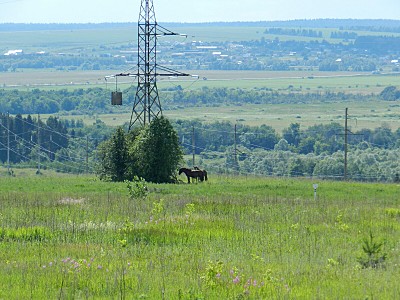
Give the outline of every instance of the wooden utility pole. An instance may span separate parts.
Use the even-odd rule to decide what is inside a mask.
[[[7,114],[7,165],[8,175],[11,175],[10,170],[10,120],[9,111]]]
[[[41,143],[40,136],[40,116],[38,113],[38,118],[37,131],[38,147],[38,168],[36,173],[39,175],[40,175],[41,171],[41,148],[40,141]]]
[[[235,167],[235,171],[238,171],[239,167],[238,169],[239,164],[238,166],[237,151],[237,126],[235,123],[234,132],[234,155]]]
[[[88,152],[89,148],[89,138],[87,135],[86,140],[86,174],[90,173],[89,172],[88,170],[89,168],[89,156]]]
[[[194,168],[195,165],[195,129],[193,125],[192,130],[192,154],[193,158],[192,156],[192,162]]]
[[[348,108],[346,108],[345,111],[345,134],[344,151],[344,180],[347,180],[347,170],[348,166],[347,164],[348,146]]]

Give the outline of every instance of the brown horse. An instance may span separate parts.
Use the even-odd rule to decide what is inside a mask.
[[[207,181],[208,179],[207,175],[207,171],[206,170],[202,170],[196,166],[195,165],[194,170],[198,170],[202,171],[204,176],[204,180]],[[203,181],[202,179],[201,181]]]
[[[180,176],[183,172],[187,176],[188,182],[189,184],[190,182],[190,178],[193,178],[192,183],[194,179],[202,181],[205,179],[207,180],[207,174],[205,171],[197,169],[192,170],[187,168],[180,168],[179,170],[179,174]]]

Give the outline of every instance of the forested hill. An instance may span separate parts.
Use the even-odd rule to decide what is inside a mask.
[[[375,31],[400,32],[400,20],[376,19],[304,19],[300,20],[274,21],[242,22],[223,22],[201,23],[162,23],[165,25],[176,27],[183,26],[188,27],[193,26],[197,27],[202,26],[206,27],[221,26],[234,26],[238,27],[242,26],[249,27],[291,27],[314,28],[335,28],[347,30],[360,30]],[[19,31],[64,30],[97,29],[114,28],[132,26],[136,26],[136,22],[132,22],[128,23],[57,23],[42,24],[38,23],[31,24],[15,23],[4,23],[0,24],[0,31]]]

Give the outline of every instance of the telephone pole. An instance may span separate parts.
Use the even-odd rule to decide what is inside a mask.
[[[345,132],[344,136],[345,140],[344,145],[344,179],[346,182],[347,178],[347,170],[348,166],[347,162],[348,148],[348,108],[346,108],[345,111]]]
[[[10,119],[9,112],[7,112],[7,165],[8,175],[11,175],[10,168]]]
[[[40,116],[38,113],[37,135],[38,149],[38,168],[36,174],[39,175],[41,174],[41,147],[40,142],[41,144],[40,135]]]
[[[89,174],[89,136],[86,136],[86,174]]]
[[[239,171],[239,166],[238,164],[237,151],[238,153],[237,148],[237,124],[235,124],[234,129],[234,155],[235,167],[235,171]]]
[[[345,111],[345,126],[344,131],[345,129],[344,136],[344,174],[343,179],[346,180],[348,179],[348,140],[349,134],[352,136],[361,136],[364,134],[356,134],[351,132],[348,128],[348,108],[346,108]]]
[[[193,125],[192,130],[192,153],[193,159],[192,157],[193,168],[195,165],[195,129]]]

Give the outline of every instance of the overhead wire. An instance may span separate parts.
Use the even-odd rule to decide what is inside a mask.
[[[205,154],[208,156],[213,156],[217,155],[219,156],[223,155],[226,159],[228,156],[233,156],[235,151],[231,151],[231,153],[224,153],[216,154],[209,150],[203,147],[195,146],[188,143],[182,142],[181,144],[189,148],[193,148],[197,150],[201,150]],[[360,174],[350,174],[351,178],[366,180],[378,180],[382,178],[386,178],[386,174],[381,171],[381,172],[374,175]],[[331,174],[327,175],[311,175],[312,178],[340,179],[343,178],[343,174]],[[272,161],[280,160],[279,158],[267,157],[264,155],[253,152],[244,152],[249,157],[256,157],[266,159]],[[329,155],[319,155],[314,158],[319,161],[324,160],[322,159],[333,157]],[[294,172],[292,170],[291,175],[305,176],[304,173]],[[266,151],[270,151],[273,149],[269,149],[253,144],[254,147],[255,145],[258,149],[262,149]],[[267,175],[264,171],[263,173],[259,173],[259,175]],[[235,172],[238,172],[235,168],[237,167],[233,166]],[[225,165],[230,163],[226,162],[225,161]],[[220,132],[226,133],[226,131],[222,131]],[[218,131],[217,129],[212,131]],[[249,174],[255,174],[253,172]],[[284,176],[289,176],[288,174]]]
[[[56,161],[57,164],[62,165],[70,169],[74,169],[78,171],[82,171],[88,168],[93,172],[93,167],[89,165],[85,166],[82,166],[82,162],[86,160],[82,158],[75,158],[70,156],[68,157],[50,150],[44,147],[43,148],[43,143],[39,145],[31,140],[27,140],[22,137],[20,137],[11,131],[6,127],[1,123],[0,126],[4,128],[9,131],[11,135],[13,135],[21,140],[21,146],[26,149],[30,151],[34,148],[38,148],[39,154],[41,157],[47,160],[50,158],[43,153],[53,154],[55,158],[57,156],[62,158],[70,163],[79,165],[79,167],[72,165],[68,165],[60,161]],[[29,158],[18,152],[14,149],[0,142],[4,146],[6,151],[8,149],[17,155],[29,161],[33,158]],[[67,149],[67,151],[71,151],[67,148],[63,147],[59,149]],[[44,143],[52,142],[60,146],[53,141],[48,141]],[[27,143],[30,147],[26,146]]]

